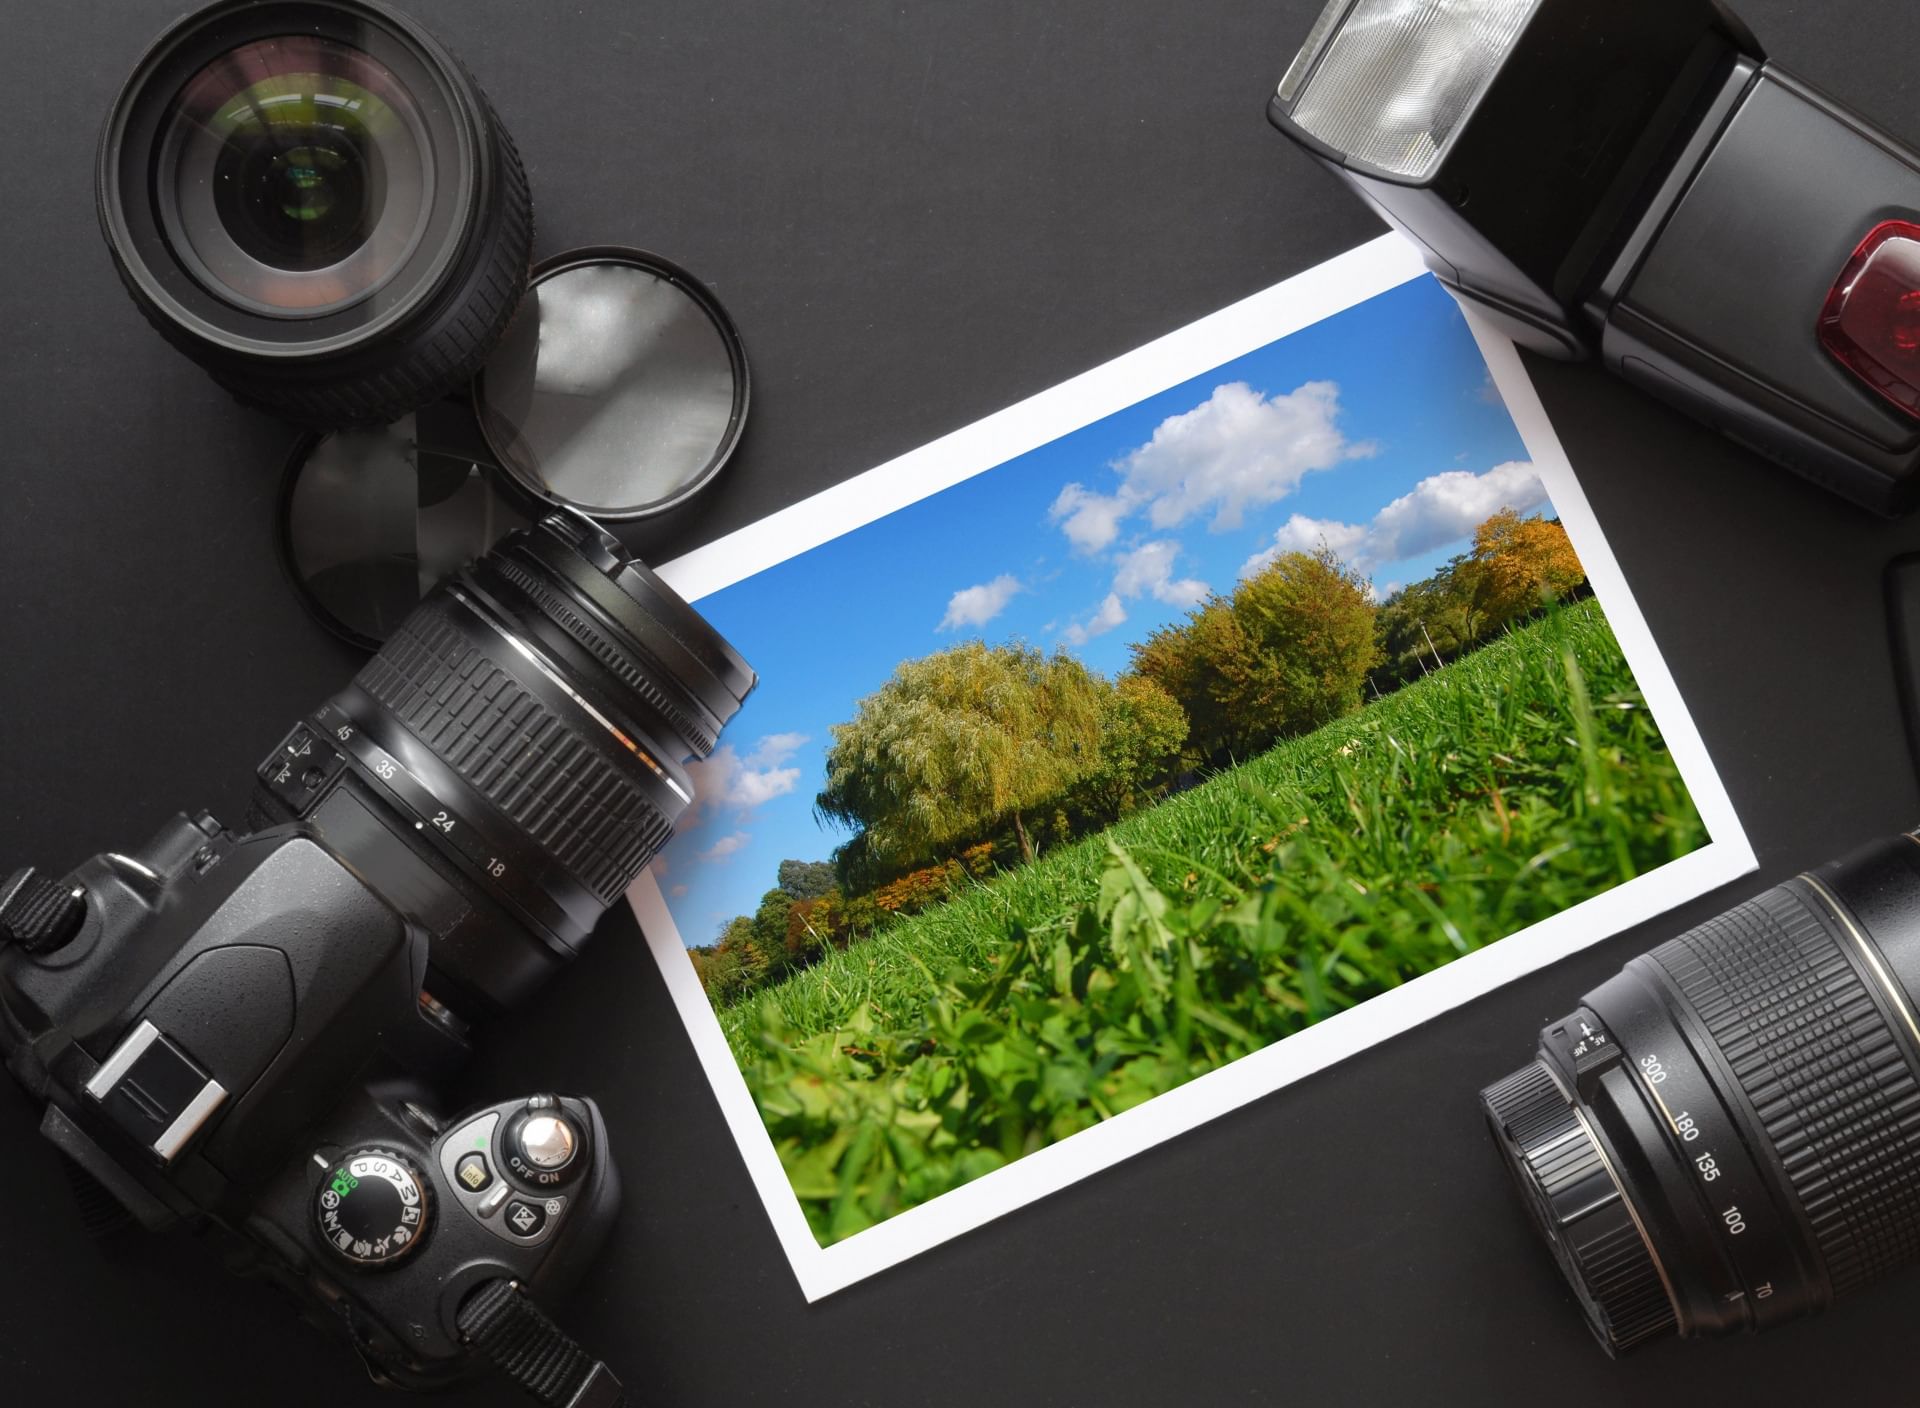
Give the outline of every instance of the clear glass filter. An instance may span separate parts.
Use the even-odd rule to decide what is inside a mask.
[[[442,401],[387,427],[305,437],[296,448],[286,470],[281,502],[281,551],[288,572],[307,609],[334,634],[363,648],[375,649],[437,583],[472,561],[507,533],[531,521],[517,501],[499,492],[490,468],[471,454],[466,408]]]
[[[742,430],[748,403],[748,371],[740,337],[716,298],[692,276],[659,256],[633,249],[604,247],[565,252],[535,270],[529,297],[478,381],[475,402],[480,425],[497,463],[538,499],[600,519],[627,520],[649,517],[679,505],[710,481],[731,455]]]
[[[1419,181],[1432,173],[1448,143],[1487,90],[1538,5],[1537,0],[1332,0],[1282,84],[1282,101],[1298,94],[1290,116],[1304,132],[1353,161],[1393,175]]]

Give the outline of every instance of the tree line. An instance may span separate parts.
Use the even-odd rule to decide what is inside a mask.
[[[1286,554],[1132,647],[1130,667],[1110,681],[1064,651],[970,641],[903,665],[833,733],[815,815],[853,833],[829,861],[784,860],[754,914],[730,919],[714,943],[690,952],[710,997],[729,1002],[1001,869],[1030,862],[1041,850],[1105,828],[1198,776],[1324,726],[1453,659],[1551,601],[1581,591],[1586,577],[1560,523],[1503,509],[1478,526],[1470,549],[1427,579],[1377,603],[1370,583],[1326,548]]]

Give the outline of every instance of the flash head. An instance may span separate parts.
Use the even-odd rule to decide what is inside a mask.
[[[1579,312],[1593,265],[1647,178],[1689,125],[1698,92],[1737,54],[1758,54],[1753,36],[1714,0],[1331,0],[1269,105],[1272,122],[1340,173],[1384,218],[1422,243],[1432,270],[1457,294],[1473,298],[1519,342],[1565,359],[1585,356],[1590,339]]]
[[[1566,360],[1598,356],[1610,370],[1782,465],[1882,514],[1906,511],[1920,489],[1920,265],[1912,233],[1920,224],[1920,156],[1781,69],[1719,0],[1331,0],[1268,105],[1272,122],[1344,178],[1383,218],[1419,243],[1430,269],[1457,296],[1522,346]]]

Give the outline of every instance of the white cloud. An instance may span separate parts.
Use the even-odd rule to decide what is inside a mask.
[[[1384,562],[1409,559],[1469,536],[1487,517],[1506,507],[1525,514],[1548,503],[1544,487],[1530,462],[1508,462],[1476,476],[1469,471],[1452,471],[1428,478],[1377,514],[1371,529],[1379,540],[1374,559]]]
[[[943,617],[937,629],[941,631],[983,627],[1002,612],[1014,596],[1023,590],[1022,584],[1012,575],[1002,574],[991,581],[956,591],[950,599]]]
[[[1076,482],[1065,486],[1050,508],[1050,520],[1059,524],[1076,551],[1091,555],[1112,546],[1128,518],[1143,512],[1153,528],[1165,530],[1206,514],[1214,531],[1237,529],[1248,510],[1266,507],[1290,495],[1306,474],[1378,452],[1374,444],[1350,442],[1339,426],[1339,386],[1318,380],[1285,395],[1269,396],[1240,381],[1221,385],[1200,406],[1162,421],[1148,441],[1112,463],[1121,480],[1115,492],[1105,495]]]
[[[1116,628],[1128,619],[1124,604],[1118,593],[1110,593],[1088,621],[1072,623],[1062,634],[1062,638],[1070,645],[1081,645]]]
[[[1295,552],[1315,552],[1323,545],[1343,560],[1359,562],[1366,549],[1369,529],[1365,526],[1345,524],[1337,521],[1313,519],[1296,513],[1276,531],[1273,541],[1267,548],[1251,557],[1243,564],[1239,575],[1244,578],[1256,575],[1284,554]]]
[[[785,732],[761,737],[744,760],[744,767],[751,769],[776,767],[785,762],[808,741],[808,736],[798,732]]]
[[[1058,523],[1076,551],[1085,554],[1096,553],[1106,548],[1118,537],[1121,521],[1131,513],[1134,503],[1124,495],[1101,495],[1077,483],[1069,483],[1056,498],[1049,511],[1049,520]]]
[[[1306,474],[1376,452],[1373,445],[1351,443],[1338,427],[1339,389],[1335,382],[1309,382],[1290,394],[1268,397],[1241,381],[1219,386],[1208,400],[1192,410],[1163,421],[1149,441],[1115,463],[1123,479],[1123,495],[1145,505],[1150,523],[1158,529],[1176,526],[1197,515],[1210,513],[1215,531],[1238,528],[1247,509],[1264,507],[1287,497]]]
[[[668,892],[671,897],[677,898],[684,897],[689,891],[689,886],[683,883],[672,885]]]
[[[743,768],[736,774],[727,796],[728,802],[741,811],[750,811],[767,802],[792,792],[800,777],[800,769],[796,767],[758,770]]]
[[[781,733],[761,737],[743,758],[732,744],[721,745],[707,760],[688,763],[688,771],[693,783],[694,801],[681,823],[680,830],[689,832],[724,809],[743,817],[767,802],[792,792],[800,780],[801,768],[783,765],[809,738],[801,733]]]
[[[736,831],[720,838],[709,847],[697,853],[696,859],[705,862],[716,862],[732,856],[744,848],[751,839],[748,833],[741,831]]]
[[[1179,543],[1171,540],[1150,541],[1117,557],[1112,591],[1122,599],[1131,600],[1148,594],[1161,602],[1180,607],[1190,607],[1205,599],[1209,592],[1208,584],[1194,579],[1174,579],[1172,574],[1180,549]]]
[[[1380,510],[1368,524],[1358,525],[1294,515],[1276,533],[1272,546],[1243,563],[1241,577],[1252,576],[1285,552],[1316,550],[1322,543],[1359,570],[1411,559],[1469,537],[1482,521],[1503,508],[1526,514],[1548,504],[1546,492],[1530,462],[1508,462],[1478,475],[1469,471],[1448,471],[1422,480],[1413,490]]]

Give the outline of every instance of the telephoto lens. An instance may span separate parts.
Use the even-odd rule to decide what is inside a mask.
[[[1768,1328],[1818,1311],[1920,1255],[1920,1029],[1920,835],[1887,840],[1779,886],[1634,960],[1543,1033],[1535,1062],[1482,1092],[1482,1103],[1524,1202],[1570,1283],[1596,1335],[1611,1354],[1662,1336],[1704,1337]]]
[[[384,424],[471,381],[499,340],[527,286],[533,225],[527,183],[513,144],[478,86],[454,57],[417,23],[370,0],[223,0],[176,23],[142,58],[110,111],[98,153],[97,192],[101,225],[124,284],[151,324],[239,398],[290,421],[316,428]]]

